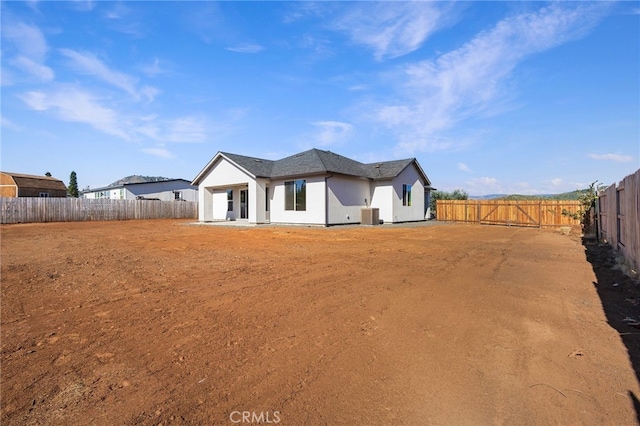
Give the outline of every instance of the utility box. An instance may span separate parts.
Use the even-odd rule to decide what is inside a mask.
[[[380,225],[379,216],[379,208],[361,208],[361,225]]]

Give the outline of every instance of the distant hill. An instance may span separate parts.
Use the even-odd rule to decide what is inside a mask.
[[[131,175],[123,178],[112,183],[107,186],[119,186],[125,184],[134,183],[155,182],[162,181],[171,180],[171,178],[156,176]]]
[[[469,199],[482,200],[496,199],[508,196],[508,194],[486,194],[488,195],[476,196],[471,195],[470,194]]]
[[[481,196],[469,196],[470,199],[488,200],[489,199],[512,200],[536,200],[540,199],[553,200],[578,200],[581,195],[588,191],[586,188],[581,190],[578,190],[556,194],[525,195],[517,194],[492,194]]]

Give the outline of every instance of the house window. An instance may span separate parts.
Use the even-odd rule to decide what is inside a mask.
[[[39,197],[47,198],[51,195],[47,192],[40,192],[39,195]]]
[[[268,212],[269,210],[269,187],[265,187],[265,211]]]
[[[227,200],[228,204],[227,209],[228,212],[232,212],[233,210],[233,190],[229,189],[228,191],[227,189]]]
[[[403,184],[403,206],[411,206],[411,185]]]
[[[178,201],[182,199],[181,192],[179,191],[174,191],[174,200],[178,200]]]
[[[306,211],[306,180],[297,180],[293,181],[289,181],[285,182],[285,210]]]

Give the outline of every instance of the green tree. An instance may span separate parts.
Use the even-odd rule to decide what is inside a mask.
[[[70,175],[70,179],[68,187],[68,194],[72,197],[78,198],[79,194],[77,179],[77,176],[75,171],[72,171]]]
[[[45,174],[45,176],[50,177],[52,177],[52,175],[48,170]]]
[[[431,210],[435,215],[436,209],[436,200],[466,200],[469,198],[468,194],[465,190],[461,189],[456,189],[452,192],[442,191],[435,191],[431,193],[431,199],[430,206]]]
[[[582,191],[581,195],[577,198],[580,202],[580,207],[577,212],[573,213],[563,209],[562,214],[571,217],[576,220],[580,220],[582,229],[584,233],[592,231],[593,224],[591,222],[591,209],[595,207],[596,200],[598,199],[598,193],[603,189],[603,185],[597,185],[598,181],[594,181],[590,185],[588,189]]]

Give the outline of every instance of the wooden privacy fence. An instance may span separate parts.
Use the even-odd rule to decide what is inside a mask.
[[[640,169],[633,174],[627,176],[617,184],[613,184],[600,193],[598,198],[599,222],[599,229],[601,238],[610,244],[613,248],[622,252],[631,269],[639,273],[640,263]]]
[[[43,222],[85,221],[108,220],[153,219],[196,219],[198,214],[198,202],[139,200],[85,199],[81,198],[16,198],[0,197],[0,223],[5,224]]]
[[[564,210],[575,214],[581,206],[578,200],[525,200],[521,201],[511,200],[437,200],[436,205],[436,220],[498,225],[532,227],[552,227],[580,225],[580,221],[562,214]]]

